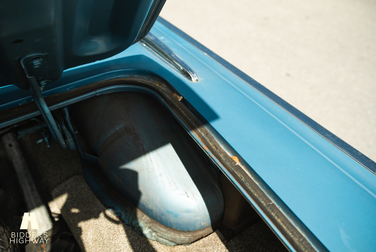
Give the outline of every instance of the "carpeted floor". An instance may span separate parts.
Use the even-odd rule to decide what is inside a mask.
[[[33,175],[45,200],[49,202],[50,209],[54,216],[62,216],[80,247],[82,251],[169,251],[173,252],[184,251],[285,251],[286,249],[263,222],[259,221],[235,237],[228,241],[218,230],[208,236],[197,241],[190,245],[169,247],[148,239],[136,233],[127,226],[116,216],[102,205],[87,185],[82,175],[82,171],[78,154],[74,151],[62,151],[57,143],[53,141],[49,150],[44,143],[35,144],[40,137],[39,132],[21,138],[21,144]],[[6,162],[6,157],[1,155],[2,162]]]

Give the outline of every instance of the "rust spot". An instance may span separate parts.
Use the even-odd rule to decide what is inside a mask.
[[[13,111],[17,111],[23,108],[21,107],[15,107],[17,108],[13,109]]]
[[[161,86],[163,84],[159,83],[154,84],[157,86]]]
[[[238,157],[234,156],[231,156],[231,158],[237,163],[235,164],[239,164],[239,160]]]
[[[172,96],[176,98],[176,100],[177,98],[179,102],[180,101],[184,98],[183,97],[176,94],[177,93],[172,93]]]

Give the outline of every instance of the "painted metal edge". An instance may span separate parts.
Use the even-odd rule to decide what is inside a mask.
[[[51,110],[55,110],[94,96],[115,92],[128,91],[144,92],[157,98],[172,114],[204,151],[208,156],[222,171],[230,181],[234,184],[272,229],[276,234],[289,249],[295,251],[328,251],[325,247],[317,238],[300,220],[289,208],[259,176],[253,170],[231,146],[205,121],[198,119],[195,112],[188,109],[184,102],[184,98],[171,89],[163,80],[158,80],[141,76],[131,76],[127,77],[104,81],[94,84],[69,92],[68,98],[55,104],[49,106]],[[23,119],[35,115],[36,110],[28,115],[24,115]],[[67,94],[61,94],[60,96],[67,96]],[[78,96],[72,94],[78,93]]]
[[[338,137],[313,120],[290,104],[246,74],[218,55],[178,28],[161,17],[159,17],[157,21],[185,40],[210,57],[235,75],[254,88],[266,97],[304,124],[343,152],[371,172],[376,175],[376,162],[375,162],[348,144]]]

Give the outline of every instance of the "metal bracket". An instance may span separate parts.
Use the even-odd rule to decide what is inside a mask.
[[[76,134],[70,121],[70,117],[68,109],[66,107],[62,109],[62,111],[64,118],[65,122],[67,126],[68,131],[70,132],[73,139],[74,144],[81,158],[82,158],[91,162],[95,164],[99,164],[100,162],[98,157],[94,156],[83,151],[79,145],[78,140],[76,136]]]
[[[67,149],[67,146],[62,135],[62,134],[45,101],[42,94],[43,87],[49,82],[48,73],[46,65],[46,61],[44,59],[44,54],[34,54],[25,57],[21,60],[21,64],[25,72],[28,81],[30,85],[30,89],[33,98],[36,103],[41,114],[53,138],[58,141],[60,145],[63,149]]]
[[[148,50],[152,52],[161,59],[163,60],[170,66],[182,75],[187,79],[193,82],[199,82],[199,76],[177,55],[168,47],[151,33],[149,31],[149,34],[140,40],[140,44],[147,48]]]

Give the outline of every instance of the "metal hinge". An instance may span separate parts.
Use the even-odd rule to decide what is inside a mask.
[[[21,64],[25,72],[28,81],[30,85],[30,89],[33,98],[36,103],[41,114],[52,136],[60,145],[64,149],[68,149],[61,131],[58,126],[52,114],[43,97],[42,92],[45,85],[50,81],[49,79],[47,66],[45,58],[45,54],[37,53],[39,54],[35,54],[29,55],[21,59]]]

